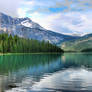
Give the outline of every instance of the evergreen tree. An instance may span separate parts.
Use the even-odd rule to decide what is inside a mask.
[[[30,39],[32,40],[28,39],[20,38],[17,36],[16,35],[14,36],[6,34],[0,34],[0,52],[3,53],[25,53],[40,52],[63,52],[63,50],[62,50],[58,47],[55,45],[50,44],[49,41],[47,42],[44,41],[40,42],[37,40]]]

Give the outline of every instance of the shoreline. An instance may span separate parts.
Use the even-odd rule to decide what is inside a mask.
[[[18,55],[29,54],[63,54],[65,52],[52,52],[54,53],[50,52],[45,52],[47,53],[43,52],[39,53],[41,52],[37,53],[0,53],[0,55],[9,55],[13,54],[17,55],[20,54]]]
[[[92,54],[92,52],[62,52],[64,53],[60,52],[62,53],[58,52],[52,52],[54,53],[50,52],[45,52],[47,53],[41,52],[42,53],[38,52],[40,53],[0,53],[0,56],[7,55],[21,55],[30,54],[28,55],[32,54],[36,55],[34,54],[68,54],[66,53],[75,54],[73,53],[78,54],[88,54],[86,53],[91,54]]]

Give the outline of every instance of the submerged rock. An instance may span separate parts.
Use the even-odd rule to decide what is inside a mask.
[[[19,87],[15,84],[10,84],[9,83],[8,88],[14,88]]]

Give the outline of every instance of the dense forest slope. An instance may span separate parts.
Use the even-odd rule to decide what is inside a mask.
[[[68,41],[69,42],[64,42],[61,47],[63,49],[65,50],[63,51],[78,51],[87,52],[91,52],[92,50],[92,34],[87,34],[89,35],[86,35],[76,40]]]

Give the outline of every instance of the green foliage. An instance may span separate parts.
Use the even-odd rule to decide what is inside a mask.
[[[92,48],[86,48],[88,49],[84,49],[80,52],[92,52]]]
[[[3,53],[30,53],[35,52],[33,53],[38,52],[63,52],[61,49],[56,46],[49,43],[50,42],[46,42],[44,41],[40,42],[36,40],[32,40],[31,38],[31,40],[22,38],[20,38],[17,36],[16,35],[14,36],[6,34],[0,34],[0,52]]]
[[[82,37],[79,39],[66,42],[63,43],[61,47],[64,51],[71,51],[84,52],[92,52],[92,35],[90,35],[88,36]]]

